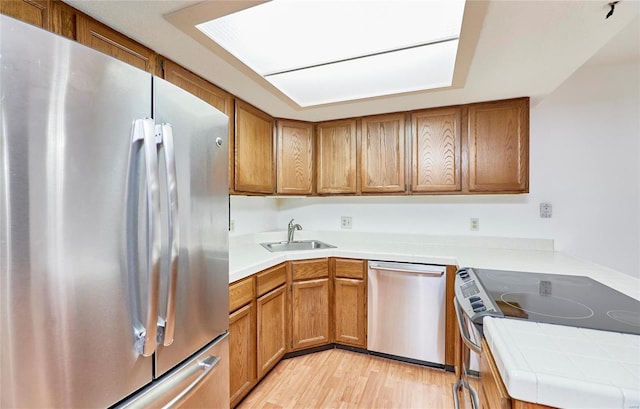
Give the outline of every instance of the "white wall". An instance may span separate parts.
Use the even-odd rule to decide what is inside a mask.
[[[389,197],[341,197],[276,199],[234,198],[232,206],[233,217],[250,218],[250,222],[236,220],[236,232],[241,225],[259,232],[262,225],[269,229],[284,229],[290,217],[309,230],[339,230],[340,216],[352,216],[354,231],[521,237],[554,239],[558,250],[605,265],[640,278],[640,64],[635,63],[611,66],[584,66],[553,93],[541,101],[532,101],[530,117],[530,195],[514,195]],[[553,206],[553,218],[541,220],[538,207],[540,202],[550,202]],[[471,233],[469,227],[471,217],[480,218],[480,231]],[[265,211],[253,205],[269,204]],[[260,222],[261,214],[270,219]]]
[[[230,234],[235,235],[275,230],[283,227],[277,225],[277,199],[269,197],[260,197],[230,196],[230,219],[234,225],[233,231]]]

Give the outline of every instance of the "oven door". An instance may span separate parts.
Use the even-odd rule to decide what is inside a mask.
[[[453,388],[454,405],[456,409],[460,409],[460,400],[462,399],[464,408],[480,409],[479,400],[476,390],[478,386],[479,365],[479,361],[481,350],[481,334],[468,316],[467,316],[456,298],[454,298],[454,303],[459,331],[461,339],[460,365],[459,378]]]

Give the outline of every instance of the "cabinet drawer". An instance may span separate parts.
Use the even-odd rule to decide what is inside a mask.
[[[365,275],[365,260],[345,259],[335,259],[335,277],[347,278],[364,279]]]
[[[229,311],[232,312],[241,307],[247,304],[253,300],[254,296],[254,287],[253,278],[252,276],[234,283],[229,286]]]
[[[292,277],[293,280],[303,280],[317,278],[328,277],[328,259],[324,258],[322,259],[315,259],[295,261],[289,262],[291,263]]]
[[[263,295],[286,282],[286,265],[283,263],[264,271],[257,274],[257,296],[259,297]]]

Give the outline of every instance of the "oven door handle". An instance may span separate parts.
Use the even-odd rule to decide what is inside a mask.
[[[464,323],[462,307],[455,296],[454,299],[454,304],[458,325],[460,332],[462,340],[467,347],[471,350],[479,354],[481,353],[481,346],[472,341],[467,327]]]

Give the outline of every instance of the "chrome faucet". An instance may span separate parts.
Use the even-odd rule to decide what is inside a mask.
[[[288,242],[293,242],[294,240],[294,234],[295,230],[302,230],[302,228],[300,224],[294,224],[294,219],[291,219],[289,223],[288,224]]]

